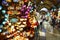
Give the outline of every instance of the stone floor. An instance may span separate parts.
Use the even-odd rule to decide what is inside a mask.
[[[58,29],[54,29],[54,31],[52,32],[46,31],[46,33],[45,33],[41,31],[40,30],[40,34],[37,33],[38,35],[37,34],[33,40],[60,40],[60,31]]]
[[[46,40],[60,40],[60,31],[58,29],[54,29],[53,33],[46,32]]]

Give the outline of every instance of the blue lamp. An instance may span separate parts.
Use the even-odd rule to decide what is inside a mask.
[[[0,10],[2,10],[2,6],[0,6]]]

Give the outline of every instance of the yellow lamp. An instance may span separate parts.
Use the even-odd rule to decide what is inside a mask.
[[[5,0],[8,2],[12,2],[12,0]]]

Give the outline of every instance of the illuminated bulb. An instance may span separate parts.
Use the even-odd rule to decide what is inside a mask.
[[[21,22],[17,22],[17,24],[21,24]]]
[[[18,27],[25,27],[25,25],[21,25]]]
[[[30,40],[27,38],[23,39],[26,40]]]
[[[11,26],[12,29],[14,29],[14,26]]]
[[[33,37],[32,33],[31,35],[30,33],[30,37]]]
[[[6,10],[2,10],[2,13],[6,13]]]
[[[17,18],[13,18],[9,21],[13,23],[14,23],[18,21],[18,19]]]
[[[0,29],[0,32],[2,32],[2,29]]]
[[[15,31],[14,26],[11,26],[11,31]]]
[[[25,19],[20,19],[20,21],[23,21]]]
[[[26,24],[26,22],[23,22],[23,24]]]
[[[5,37],[9,38],[13,36],[14,35],[8,35]]]
[[[43,4],[42,0],[41,3],[42,4]]]
[[[9,38],[9,36],[6,37]]]
[[[19,27],[16,27],[16,29],[19,29]]]
[[[9,23],[9,26],[11,26],[11,23]]]
[[[0,11],[2,8],[2,6],[0,6]]]
[[[7,36],[8,39],[10,36]]]
[[[21,25],[21,27],[25,27],[25,25]]]
[[[5,22],[6,21],[9,19],[5,18]]]
[[[0,25],[0,28],[3,28],[3,25]]]
[[[20,0],[13,0],[13,2],[18,2]]]
[[[23,5],[23,7],[26,7],[26,5]]]
[[[9,15],[7,14],[5,14],[5,16],[7,19]]]
[[[7,23],[5,22],[4,20],[3,24]]]
[[[21,31],[24,29],[22,28],[18,29]]]
[[[16,29],[11,30],[14,32],[15,30]]]
[[[5,35],[5,33],[2,34]]]
[[[28,19],[23,19],[26,20]]]
[[[20,33],[20,35],[23,35],[23,33]]]
[[[7,2],[11,2],[13,0],[6,0]]]
[[[19,33],[20,33],[20,31],[16,31]]]

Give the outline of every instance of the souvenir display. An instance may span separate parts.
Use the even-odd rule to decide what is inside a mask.
[[[59,40],[60,36],[60,30],[59,32],[60,28],[60,1],[58,0],[0,0],[0,40]]]
[[[31,18],[31,14],[33,12],[33,6],[32,5],[31,6],[30,5],[29,6],[27,6],[28,4],[26,5],[26,4],[24,4],[20,6],[20,1],[19,0],[14,0],[12,1],[12,0],[4,0],[4,1],[2,1],[2,6],[0,6],[1,13],[0,14],[1,14],[1,17],[0,18],[1,20],[0,20],[1,21],[0,24],[2,24],[1,27],[3,26],[3,29],[0,29],[1,35],[7,35],[5,36],[6,38],[4,40],[30,40],[30,38],[33,38],[34,37],[34,30],[37,26],[38,23],[37,22],[36,20],[35,17]],[[27,0],[25,0],[25,3],[27,2]],[[6,8],[6,11],[4,7],[8,7]],[[10,4],[7,6],[7,4]],[[4,8],[3,10],[1,9]],[[18,3],[16,4],[16,3]],[[20,8],[18,9],[18,8]],[[30,12],[30,11],[32,11]],[[31,22],[33,22],[31,23]],[[31,37],[29,38],[29,37]],[[22,39],[22,38],[24,38]],[[24,2],[24,1],[23,2]],[[16,6],[17,5],[17,6]],[[3,7],[2,7],[3,6]],[[4,19],[4,20],[3,20]],[[31,19],[31,20],[30,20]],[[3,20],[3,21],[2,20]],[[29,20],[30,20],[30,21]],[[19,36],[18,36],[19,35]]]

